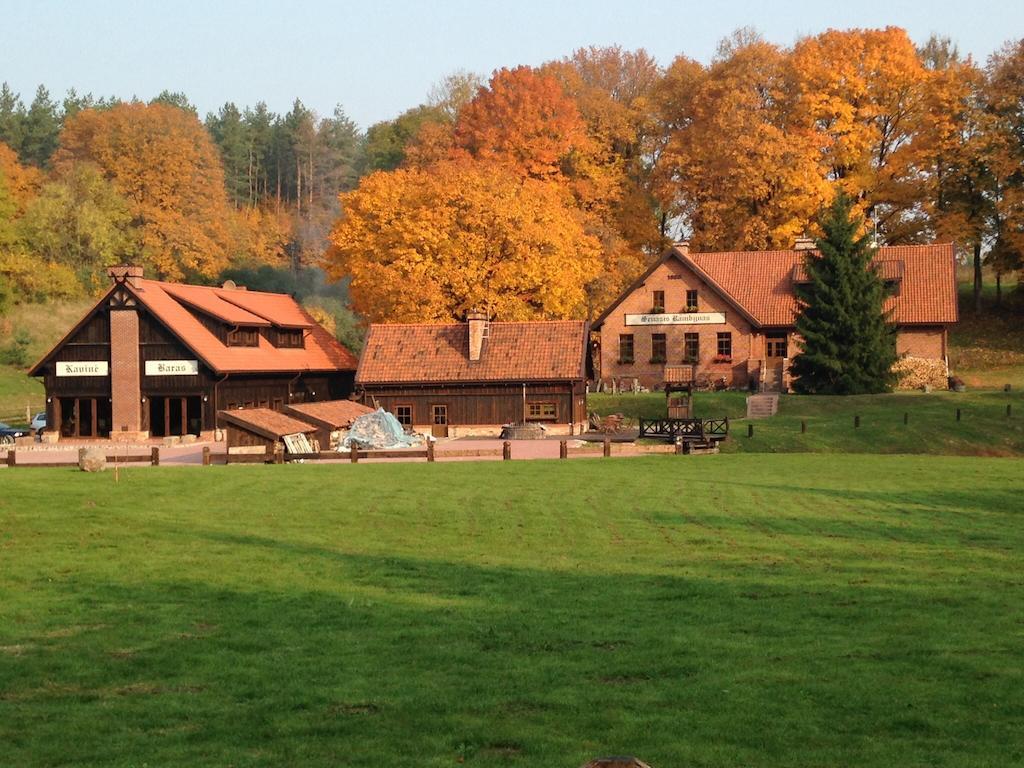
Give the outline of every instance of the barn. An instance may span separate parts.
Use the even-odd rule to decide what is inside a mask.
[[[648,387],[661,387],[672,372],[687,366],[695,383],[771,391],[787,391],[790,382],[789,361],[798,352],[795,326],[798,309],[794,286],[808,279],[802,261],[814,247],[813,241],[802,237],[791,250],[748,252],[690,252],[688,243],[677,243],[616,299],[592,325],[601,334],[595,374],[606,384],[637,382]],[[958,318],[953,244],[880,247],[875,256],[875,267],[892,292],[884,307],[896,329],[897,352],[901,355],[946,361],[949,328]]]
[[[541,423],[553,434],[575,434],[586,429],[586,365],[588,326],[584,321],[491,322],[484,313],[469,313],[465,322],[446,324],[371,324],[359,364],[355,383],[364,403],[391,411],[405,427],[443,437],[497,435],[505,423]]]
[[[286,295],[246,290],[229,284],[219,287],[197,286],[145,279],[139,266],[122,266],[109,269],[112,285],[75,326],[29,372],[44,381],[48,424],[58,426],[61,436],[70,438],[101,437],[129,440],[209,432],[218,425],[217,411],[262,407],[276,412],[297,403],[343,398],[351,394],[357,361],[354,356],[306,313],[294,298]]]

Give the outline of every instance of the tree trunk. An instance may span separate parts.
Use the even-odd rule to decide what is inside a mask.
[[[980,314],[982,310],[982,273],[981,250],[981,241],[974,243],[973,256],[974,278],[973,289],[975,309],[976,313]]]
[[[1001,273],[997,271],[995,276],[996,296],[996,300],[995,302],[997,307],[1001,307]]]
[[[296,197],[297,213],[301,218],[302,208],[302,163],[297,153],[296,156]]]

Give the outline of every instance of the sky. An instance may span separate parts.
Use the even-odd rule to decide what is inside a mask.
[[[230,100],[243,107],[264,100],[272,111],[286,112],[296,97],[322,115],[330,115],[338,103],[361,128],[392,117],[424,101],[431,87],[453,71],[465,70],[487,76],[497,68],[522,64],[537,65],[590,45],[645,49],[665,66],[681,53],[706,63],[713,57],[718,41],[741,26],[754,26],[767,40],[783,45],[830,28],[901,26],[920,44],[933,33],[951,37],[961,50],[982,62],[1006,41],[1024,37],[1024,0],[926,1],[914,2],[855,0],[698,2],[579,0],[438,0],[427,2],[388,0],[279,2],[216,0],[179,2],[95,0],[0,0],[0,22],[4,28],[0,50],[0,82],[7,82],[28,103],[41,83],[57,98],[73,87],[79,92],[148,100],[164,89],[184,92],[203,116]]]

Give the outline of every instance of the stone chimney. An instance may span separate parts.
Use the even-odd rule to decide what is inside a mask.
[[[673,243],[673,247],[684,255],[688,255],[690,244],[688,240],[682,240]]]
[[[796,239],[794,246],[794,250],[799,251],[806,251],[815,250],[816,246],[814,239],[807,236],[801,236]]]
[[[120,265],[109,267],[107,272],[114,283],[123,282],[133,288],[139,288],[138,281],[142,279],[143,275],[143,270],[142,266],[134,265]]]
[[[469,349],[468,349],[470,361],[479,361],[481,357],[483,343],[487,326],[487,314],[479,310],[472,310],[466,313],[466,320],[468,327]]]

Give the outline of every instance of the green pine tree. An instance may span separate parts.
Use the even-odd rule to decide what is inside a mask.
[[[883,392],[891,389],[894,379],[891,369],[897,357],[895,349],[895,329],[889,324],[883,306],[889,291],[871,263],[875,252],[866,234],[858,236],[864,221],[852,212],[852,199],[841,193],[820,222],[825,236],[815,241],[819,253],[809,252],[804,265],[810,282],[795,286],[801,309],[796,322],[800,351],[793,361],[791,372],[797,378],[793,385],[798,392],[809,394],[859,394]]]

